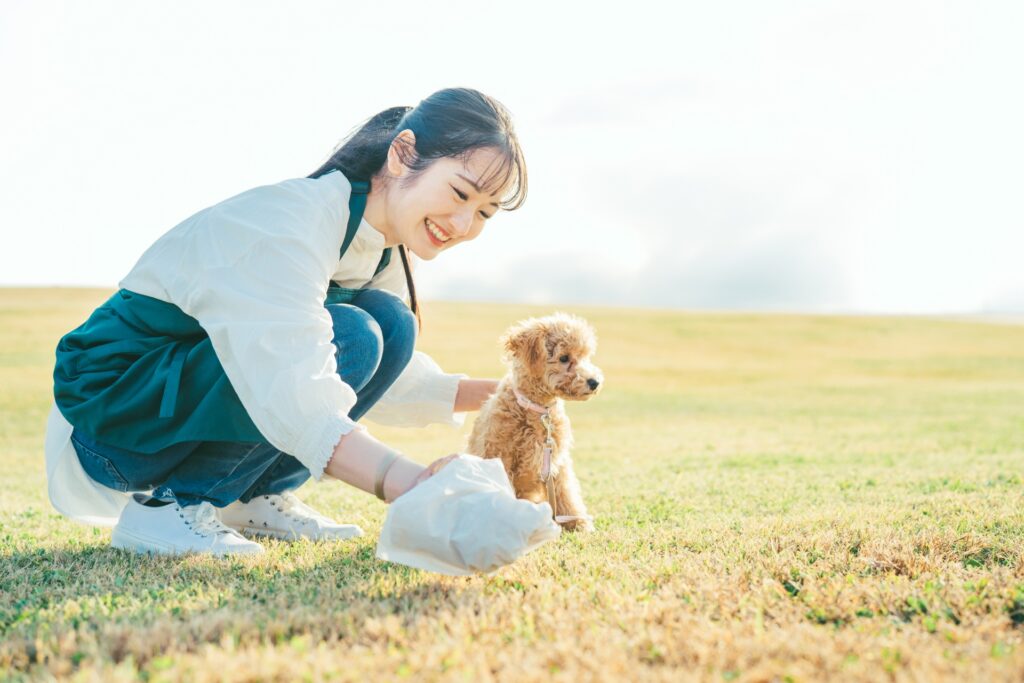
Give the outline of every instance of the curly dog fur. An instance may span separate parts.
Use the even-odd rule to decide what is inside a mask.
[[[547,433],[539,413],[520,405],[515,394],[516,389],[529,401],[548,409],[555,445],[552,450],[551,475],[554,479],[555,501],[549,501],[556,515],[587,516],[586,509],[570,455],[573,439],[569,421],[562,400],[587,400],[599,392],[603,382],[601,371],[589,361],[596,349],[596,336],[590,325],[581,318],[563,313],[521,321],[508,330],[502,339],[508,371],[495,392],[481,408],[468,441],[467,451],[484,458],[501,458],[518,498],[539,502],[547,500],[546,486],[541,477],[543,454]],[[565,530],[592,531],[592,523],[587,518],[563,522]]]

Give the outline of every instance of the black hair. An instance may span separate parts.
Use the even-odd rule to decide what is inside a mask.
[[[386,163],[388,151],[400,131],[408,129],[414,133],[415,144],[401,143],[397,150],[402,163],[411,170],[400,185],[407,186],[437,159],[447,157],[466,159],[479,148],[498,149],[497,161],[480,180],[480,189],[485,192],[508,186],[507,195],[498,202],[502,209],[511,210],[521,207],[527,195],[527,174],[525,160],[507,110],[500,102],[473,89],[465,88],[450,88],[437,91],[414,107],[402,106],[389,108],[374,115],[346,136],[324,164],[308,177],[316,178],[338,169],[350,181],[369,181],[380,174]],[[410,305],[419,322],[420,313],[405,247],[398,244],[410,295]]]

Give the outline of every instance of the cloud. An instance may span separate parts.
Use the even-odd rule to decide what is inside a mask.
[[[1024,314],[1024,283],[1017,288],[1005,290],[987,300],[981,307],[982,311],[990,313]]]
[[[811,234],[792,233],[772,236],[745,243],[731,245],[718,243],[686,259],[672,259],[664,256],[655,261],[638,280],[633,291],[633,297],[644,296],[657,304],[671,307],[760,310],[830,310],[842,304],[846,295],[842,272],[837,266],[835,256]]]
[[[447,276],[434,272],[428,293],[433,298],[561,304],[566,303],[625,306],[652,306],[672,308],[772,310],[832,310],[840,308],[846,294],[842,272],[833,254],[817,242],[813,234],[790,233],[732,245],[714,243],[707,248],[687,254],[669,249],[662,250],[641,269],[617,270],[607,262],[589,261],[577,253],[565,252],[521,259],[496,268],[487,274]]]

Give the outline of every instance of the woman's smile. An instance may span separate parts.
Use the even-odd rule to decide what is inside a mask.
[[[452,236],[438,226],[427,217],[425,220],[426,231],[431,243],[438,247],[442,247],[447,242],[451,239]]]

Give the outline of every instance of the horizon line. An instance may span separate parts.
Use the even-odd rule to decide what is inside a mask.
[[[425,299],[423,303],[438,302],[460,304],[483,304],[536,307],[544,306],[556,308],[570,306],[610,310],[641,310],[655,312],[710,314],[832,316],[843,317],[904,317],[954,319],[1015,324],[1024,324],[1024,310],[1007,309],[953,310],[924,312],[911,310],[891,311],[872,309],[840,308],[829,310],[779,307],[747,308],[740,307],[728,308],[710,306],[706,307],[678,307],[644,304],[598,304],[589,302],[569,301],[537,302],[500,299],[456,299],[444,297]],[[0,290],[15,290],[72,289],[117,291],[117,285],[15,284],[0,283]]]

